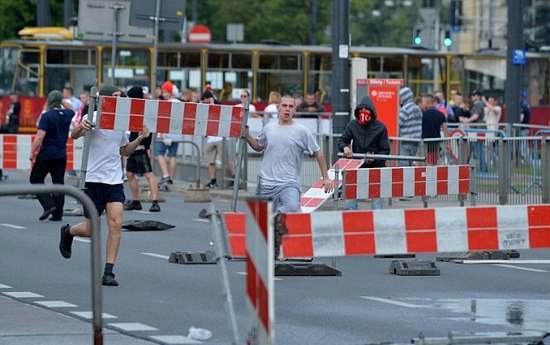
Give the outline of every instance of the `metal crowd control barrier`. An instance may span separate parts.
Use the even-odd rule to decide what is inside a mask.
[[[91,223],[91,243],[91,261],[92,265],[91,270],[92,292],[93,334],[93,345],[103,345],[102,324],[102,289],[101,280],[102,274],[101,270],[100,227],[100,223],[97,211],[94,204],[89,197],[80,190],[72,186],[55,184],[51,185],[35,185],[23,185],[7,186],[0,188],[0,196],[51,193],[61,193],[72,196],[80,202],[90,217]]]

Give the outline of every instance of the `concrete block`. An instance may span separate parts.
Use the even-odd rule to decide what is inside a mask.
[[[436,267],[435,262],[431,261],[423,260],[393,260],[390,265],[389,270],[390,273],[403,276],[433,276],[440,275],[440,270]]]

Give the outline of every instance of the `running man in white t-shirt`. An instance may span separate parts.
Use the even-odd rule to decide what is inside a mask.
[[[246,140],[253,149],[259,152],[264,150],[264,156],[262,160],[257,195],[272,198],[275,212],[285,213],[301,211],[300,201],[301,189],[300,178],[304,151],[314,155],[318,163],[323,179],[323,185],[325,192],[330,192],[333,188],[329,179],[325,158],[323,153],[312,134],[306,127],[294,121],[293,117],[296,110],[294,100],[290,95],[284,95],[278,105],[278,121],[267,124],[261,131],[258,137],[253,137],[247,130]]]
[[[148,137],[150,131],[145,127],[139,134],[136,140],[128,142],[127,132],[97,129],[93,129],[92,121],[95,123],[95,117],[90,120],[86,114],[78,127],[71,132],[71,138],[76,139],[83,136],[87,131],[92,130],[89,148],[89,154],[85,186],[85,192],[94,203],[100,216],[105,210],[109,229],[106,247],[106,262],[102,284],[108,286],[118,286],[113,270],[120,244],[123,209],[123,204],[125,199],[121,172],[121,155],[129,156],[144,139]],[[67,259],[71,257],[72,240],[74,236],[91,237],[91,223],[89,216],[85,214],[86,221],[72,226],[68,224],[62,227],[59,249],[63,257]],[[100,92],[100,96],[120,96],[122,92],[112,85],[105,85]]]

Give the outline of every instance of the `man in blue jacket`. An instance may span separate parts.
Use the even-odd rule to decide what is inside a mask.
[[[338,142],[338,150],[344,153],[344,157],[351,158],[354,153],[367,154],[365,153],[389,155],[390,151],[387,129],[384,123],[378,120],[376,110],[373,101],[368,97],[364,97],[356,107],[354,112],[355,118],[348,123]],[[367,159],[360,168],[376,168],[385,166],[385,160]],[[372,209],[383,209],[383,199],[372,199]],[[348,200],[346,207],[347,210],[356,210],[358,207],[358,200]]]

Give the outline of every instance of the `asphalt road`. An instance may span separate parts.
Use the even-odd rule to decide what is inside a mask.
[[[457,334],[473,334],[535,330],[550,332],[550,250],[521,251],[520,260],[547,260],[542,263],[479,264],[473,265],[437,262],[441,276],[408,277],[389,274],[390,259],[367,257],[337,258],[337,268],[342,271],[342,277],[281,277],[275,281],[275,320],[276,340],[277,344],[361,344],[385,342],[406,343],[421,333],[426,337],[446,337],[451,330]],[[219,272],[216,265],[185,265],[169,263],[168,256],[175,251],[213,251],[211,226],[197,215],[207,204],[185,203],[180,193],[166,193],[167,202],[161,204],[162,212],[126,211],[123,219],[157,220],[177,226],[167,231],[123,231],[120,252],[114,271],[121,286],[103,288],[104,327],[123,331],[134,336],[163,344],[171,343],[167,336],[187,336],[190,326],[212,331],[212,337],[201,342],[188,340],[180,343],[230,344],[231,338],[223,298]],[[65,217],[62,223],[37,220],[42,211],[37,200],[0,197],[0,293],[9,296],[3,285],[40,295],[28,297],[14,296],[9,297],[79,318],[88,318],[91,311],[90,244],[87,239],[76,238],[73,247],[73,257],[66,261],[58,252],[59,229],[62,224],[80,222],[82,217]],[[245,265],[243,261],[231,260],[227,265],[241,341],[244,337],[247,320],[245,297]],[[27,174],[10,172],[10,178],[0,185],[26,183]],[[64,301],[74,306],[52,306],[44,301]],[[229,208],[229,202],[220,199],[214,201],[218,208]],[[417,256],[421,259],[435,260],[436,254]],[[106,223],[102,219],[102,242],[106,237]],[[65,207],[75,207],[73,199],[67,198]],[[244,210],[244,204],[239,203],[238,210]]]

